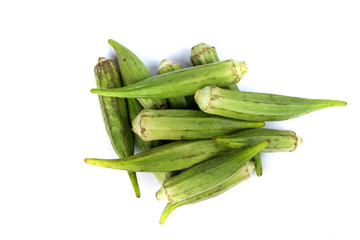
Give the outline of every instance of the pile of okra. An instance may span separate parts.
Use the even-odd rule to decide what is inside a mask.
[[[346,106],[346,102],[336,100],[310,99],[265,93],[245,92],[238,88],[237,84],[247,72],[247,66],[244,61],[228,60],[220,61],[214,47],[201,43],[191,48],[191,58],[192,67],[182,68],[180,64],[165,59],[161,61],[156,76],[153,76],[141,60],[130,50],[114,40],[108,40],[109,44],[116,52],[118,64],[113,60],[100,57],[94,69],[97,88],[90,90],[98,96],[106,130],[118,159],[85,158],[86,163],[98,166],[127,171],[136,196],[141,197],[136,172],[152,172],[162,187],[156,192],[156,199],[168,201],[159,219],[162,225],[170,213],[178,207],[212,198],[221,194],[250,177],[255,170],[257,176],[262,176],[262,166],[261,153],[294,151],[303,141],[294,131],[263,128],[266,121],[279,121],[294,118],[324,108],[338,106]],[[135,141],[141,152],[134,155]]]

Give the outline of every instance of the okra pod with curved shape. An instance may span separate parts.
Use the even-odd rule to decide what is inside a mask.
[[[185,169],[211,158],[227,152],[231,152],[235,150],[231,148],[208,139],[209,140],[179,141],[169,143],[129,157],[117,159],[103,159],[89,158],[85,159],[86,163],[98,166],[116,169],[118,169],[139,172],[162,172],[175,171]]]
[[[214,86],[207,86],[197,91],[195,95],[195,100],[202,111],[208,113],[231,118],[250,121],[277,121],[291,119],[318,110],[329,107],[342,106],[346,106],[346,102],[336,100],[314,99],[310,99],[273,94],[249,92],[233,91],[224,89]]]
[[[196,195],[174,203],[168,203],[165,207],[161,215],[159,223],[163,224],[171,212],[180,207],[185,205],[197,203],[206,200],[213,198],[220,195],[229,190],[233,187],[249,178],[254,170],[255,169],[255,165],[253,161],[249,161],[241,167],[236,173],[222,183],[215,186],[201,193]]]
[[[99,100],[104,122],[106,130],[114,150],[119,157],[124,158],[133,155],[134,151],[133,132],[132,134],[128,113],[126,99],[99,96]],[[122,86],[119,74],[117,71],[115,63],[112,60],[104,58],[100,58],[94,69],[97,88],[117,88]],[[128,173],[134,189],[136,196],[140,198],[140,192],[137,180],[136,173],[130,171]]]
[[[182,69],[147,78],[147,79],[122,88],[112,89],[92,89],[91,92],[99,95],[126,98],[168,98],[191,95],[195,93],[197,90],[206,86],[217,86],[222,87],[237,83],[247,71],[247,67],[245,62],[230,60]]]
[[[166,180],[160,190],[156,194],[157,200],[165,200],[174,203],[201,193],[215,186],[220,184],[232,176],[249,160],[269,144],[269,141],[264,141],[252,147],[232,153],[222,155],[208,160],[194,166]]]

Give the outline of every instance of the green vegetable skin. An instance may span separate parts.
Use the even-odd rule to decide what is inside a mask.
[[[151,77],[151,74],[144,64],[135,54],[125,47],[119,43],[115,41],[110,39],[108,42],[114,49],[117,55],[119,66],[120,72],[125,85],[131,85],[133,84]],[[161,109],[167,107],[167,103],[166,99],[151,99],[137,98],[142,106],[147,109]]]
[[[195,110],[174,109],[160,110],[154,110],[146,109],[139,113],[132,123],[133,131],[145,141],[152,140],[183,140],[204,139],[235,132],[243,129],[263,127],[265,122],[253,122],[236,120],[220,117]]]
[[[318,110],[328,107],[342,106],[346,106],[346,102],[335,100],[309,99],[272,94],[234,91],[223,89],[213,86],[207,86],[197,91],[195,95],[195,99],[201,110],[208,113],[235,119],[251,121],[277,121],[291,119]]]
[[[161,215],[160,220],[160,225],[164,223],[170,213],[176,209],[182,206],[195,203],[216,197],[229,190],[233,187],[242,182],[250,177],[255,168],[254,162],[249,161],[244,165],[233,175],[222,183],[215,186],[201,193],[196,195],[174,203],[168,203],[164,209]]]
[[[215,47],[209,45],[204,43],[202,43],[195,45],[191,50],[191,54],[190,59],[193,65],[193,66],[197,66],[207,64],[218,62],[219,62],[219,59]],[[233,90],[239,90],[236,84],[234,84],[227,86],[223,87],[223,88]]]
[[[182,69],[182,66],[178,63],[170,61],[166,59],[165,59],[160,62],[160,65],[157,72],[158,75],[161,74],[174,71],[177,70]],[[169,108],[176,109],[185,109],[190,108],[185,96],[180,96],[182,97],[169,98],[167,99],[169,107]],[[160,172],[154,173],[154,175],[159,183],[160,183],[161,186],[165,180],[174,175],[176,175],[176,171],[173,171],[169,172]],[[139,137],[138,133],[136,135]]]
[[[135,155],[124,158],[116,159],[103,159],[89,158],[85,159],[86,163],[98,166],[116,169],[128,170],[138,172],[165,172],[185,169],[211,158],[230,151],[234,151],[233,149],[224,145],[211,140],[196,140],[192,141],[178,141],[166,144]]]
[[[122,88],[112,89],[92,89],[90,92],[105,96],[119,97],[124,98],[168,98],[191,95],[195,93],[200,88],[211,85],[220,86],[227,86],[239,82],[243,75],[247,72],[247,68],[245,62],[242,62],[230,60],[199,66],[182,69],[167,73],[151,77],[145,80]]]
[[[269,141],[265,141],[250,148],[232,153],[222,155],[196,165],[166,180],[160,190],[156,194],[157,199],[161,200],[165,199],[171,202],[177,202],[201,193],[225,181],[238,171],[242,166],[265,147],[269,144]]]
[[[217,142],[225,145],[229,147],[237,149],[250,147],[258,143],[269,139],[271,143],[267,147],[262,150],[262,152],[290,152],[295,150],[298,146],[302,144],[302,138],[297,136],[296,132],[285,130],[280,130],[272,129],[261,128],[257,129],[252,129],[244,130],[228,135],[224,136],[214,137],[213,140]]]
[[[128,49],[122,45],[113,40],[109,40],[110,45],[114,48],[117,54],[119,62],[119,66],[123,81],[125,86],[144,80],[145,78],[152,77],[149,71],[141,60],[133,53]],[[127,98],[129,113],[131,123],[137,115],[145,108],[166,108],[168,102],[164,99],[138,99],[141,101],[142,105],[140,103],[137,99],[133,98]],[[160,146],[162,144],[161,141],[144,141],[136,134],[134,134],[135,140],[141,152],[147,151],[154,147]],[[157,178],[162,174],[156,173]]]
[[[134,53],[114,40],[109,40],[117,55],[121,74],[120,77],[113,61],[101,57],[95,69],[97,89],[91,89],[92,93],[98,94],[105,125],[113,147],[119,159],[108,159],[86,158],[85,162],[93,165],[128,171],[136,195],[140,198],[140,192],[135,172],[153,172],[162,187],[156,194],[157,199],[169,201],[159,219],[162,225],[170,213],[181,206],[202,201],[219,195],[248,178],[255,169],[257,176],[262,176],[261,153],[294,151],[302,142],[301,138],[291,131],[259,128],[264,126],[264,121],[277,121],[291,119],[323,108],[337,106],[347,106],[345,101],[317,99],[310,99],[263,93],[240,92],[236,85],[247,72],[246,62],[230,60],[220,62],[215,48],[203,43],[192,47],[190,59],[194,66],[183,70],[179,64],[164,60],[160,64],[157,76],[152,76],[144,64]],[[134,155],[133,137],[142,152]],[[161,140],[182,140],[163,145]],[[172,110],[154,110],[166,108],[167,104]],[[187,110],[190,108],[198,110],[198,106],[202,111]],[[239,128],[239,123],[247,125]]]
[[[126,100],[117,98],[99,96],[99,100],[103,118],[107,133],[109,137],[114,150],[119,157],[124,158],[133,155],[134,151],[133,134],[131,131]],[[112,88],[121,87],[121,81],[114,62],[111,60],[104,58],[99,58],[98,64],[97,64],[94,69],[97,88]],[[135,172],[128,172],[131,181],[135,192],[136,196],[140,198],[140,191]]]
[[[170,61],[166,59],[165,59],[161,61],[161,62],[157,72],[158,75],[170,72],[177,70],[182,69],[181,65],[178,63]],[[188,109],[189,107],[186,99],[185,96],[180,96],[182,97],[169,98],[167,99],[169,107],[169,108],[176,109]]]

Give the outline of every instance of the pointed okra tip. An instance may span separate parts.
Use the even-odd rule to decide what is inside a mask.
[[[108,44],[109,42],[110,46],[114,47],[114,46],[119,44],[119,43],[112,39],[108,39]]]
[[[93,165],[96,165],[97,161],[97,159],[91,158],[85,158],[84,161],[85,163]]]

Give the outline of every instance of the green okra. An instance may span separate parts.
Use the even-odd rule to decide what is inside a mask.
[[[255,170],[256,174],[258,177],[262,176],[262,164],[261,153],[257,153],[253,158],[253,159],[255,166]]]
[[[209,139],[208,140],[178,141],[159,146],[135,155],[124,158],[116,159],[103,159],[89,158],[85,159],[85,163],[103,167],[139,172],[162,172],[175,171],[185,169],[211,158],[225,153],[234,151],[233,149]]]
[[[257,129],[250,129],[237,132],[230,135],[224,136],[214,137],[213,140],[217,142],[236,149],[247,148],[265,140],[269,139],[271,142],[267,147],[262,150],[262,152],[290,152],[295,150],[298,146],[302,144],[302,138],[297,136],[295,132],[287,130],[280,130],[272,129],[261,128]]]
[[[239,82],[243,75],[247,72],[247,68],[245,62],[230,60],[182,69],[151,77],[145,80],[122,88],[112,89],[92,89],[91,92],[99,95],[126,98],[168,98],[191,95],[195,93],[199,89],[206,86],[217,86],[221,87],[230,85]]]
[[[166,59],[165,59],[161,61],[159,68],[157,72],[158,75],[170,72],[177,70],[182,69],[181,65],[178,63],[170,61]],[[176,109],[187,109],[188,107],[187,101],[185,96],[181,96],[179,97],[169,98],[167,99],[169,107],[169,108]]]
[[[310,99],[271,94],[250,92],[232,91],[213,86],[207,86],[197,91],[195,95],[195,100],[202,111],[208,113],[231,118],[250,121],[277,121],[291,119],[318,110],[329,107],[342,106],[346,106],[346,102],[336,100],[314,99]]]
[[[114,150],[119,157],[124,158],[133,155],[134,151],[133,132],[132,134],[128,113],[126,99],[99,96],[99,100],[103,118],[106,130]],[[104,58],[100,58],[94,69],[97,88],[117,88],[122,86],[119,74],[115,64],[112,60]],[[136,196],[140,198],[140,191],[135,172],[128,172],[131,181],[135,192]]]
[[[156,194],[157,199],[161,200],[165,199],[170,202],[177,202],[190,197],[194,196],[212,188],[215,186],[220,184],[232,176],[248,161],[270,143],[268,140],[249,148],[232,153],[225,154],[208,160],[194,166],[166,180],[160,190]]]
[[[142,81],[152,76],[150,72],[144,64],[134,53],[124,46],[111,39],[108,41],[115,51],[117,55],[120,72],[125,85],[131,85],[138,82]],[[167,103],[166,99],[154,99],[138,98],[138,100],[143,107],[147,109],[161,109],[167,107]]]
[[[193,65],[195,66],[213,63],[215,62],[219,62],[219,58],[217,54],[215,47],[209,45],[204,43],[202,43],[195,45],[191,50],[191,54],[190,59]],[[233,90],[239,90],[236,84],[234,84],[227,86],[223,87],[223,88]]]
[[[220,117],[195,110],[181,109],[154,110],[150,109],[145,109],[140,112],[136,118],[132,121],[133,131],[145,141],[156,140],[189,140],[210,138],[235,132],[243,129],[264,127],[264,122],[254,122],[244,121]]]
[[[245,164],[234,174],[232,176],[221,183],[201,193],[196,195],[174,203],[167,203],[161,215],[159,223],[163,224],[171,212],[180,207],[185,205],[192,204],[209,199],[216,197],[229,190],[233,187],[249,178],[254,170],[255,169],[255,165],[253,161],[249,161]]]

